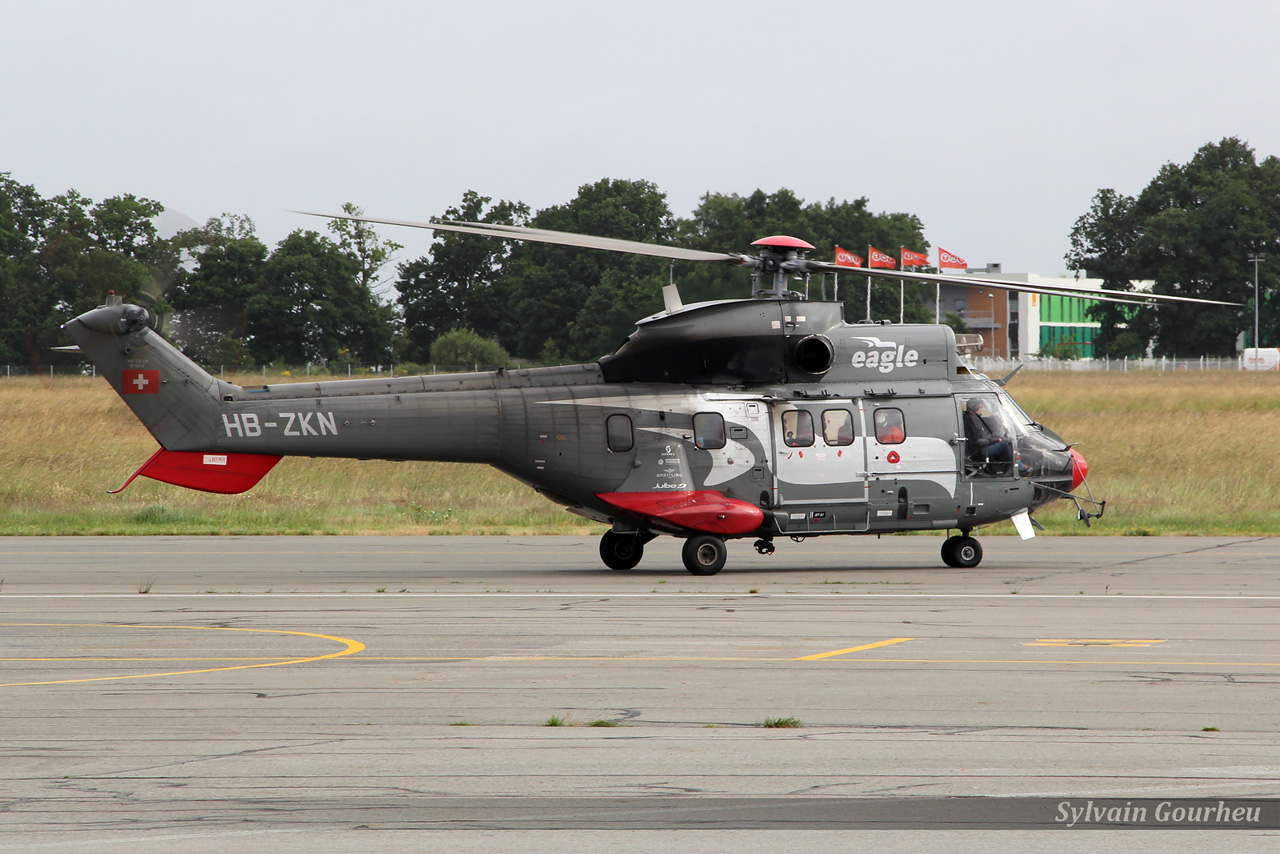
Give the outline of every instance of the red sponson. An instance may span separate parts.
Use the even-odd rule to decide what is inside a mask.
[[[600,493],[597,497],[614,506],[640,517],[656,520],[682,528],[723,535],[745,534],[754,531],[763,523],[764,515],[761,508],[748,502],[726,496],[719,491],[699,490],[700,491]]]

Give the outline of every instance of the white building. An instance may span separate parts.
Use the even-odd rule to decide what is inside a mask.
[[[1086,311],[1096,301],[1087,299],[1032,293],[1018,293],[983,287],[981,279],[992,278],[1019,283],[1096,290],[1103,287],[1102,279],[1067,277],[1050,277],[1029,273],[1003,273],[999,264],[989,264],[984,268],[971,268],[964,274],[975,281],[972,285],[942,285],[940,289],[940,315],[944,320],[947,313],[956,313],[964,319],[969,328],[983,336],[985,346],[977,355],[1011,358],[1021,356],[1044,356],[1090,358],[1094,355],[1093,344],[1100,324],[1087,318]]]

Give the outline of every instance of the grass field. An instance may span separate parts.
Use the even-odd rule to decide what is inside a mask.
[[[285,458],[255,489],[238,496],[208,495],[139,478],[121,495],[107,495],[155,451],[156,444],[101,378],[25,378],[0,379],[0,534],[458,534],[584,533],[603,530],[538,497],[532,490],[486,467],[452,464],[368,462]],[[1073,506],[1063,501],[1036,513],[1052,534],[1113,534],[1270,535],[1280,527],[1280,375],[1227,372],[1185,373],[1039,373],[1026,370],[1008,388],[1030,414],[1073,442],[1088,460],[1094,494],[1109,501],[1105,518],[1088,530],[1074,521]],[[989,533],[1013,532],[1007,522]]]

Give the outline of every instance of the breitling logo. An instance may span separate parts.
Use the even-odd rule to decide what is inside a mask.
[[[919,363],[919,352],[914,349],[906,349],[904,345],[891,341],[885,341],[874,336],[855,336],[852,340],[865,342],[869,349],[854,353],[851,360],[851,366],[855,368],[873,368],[882,373],[889,373],[897,368],[906,367],[913,367]]]

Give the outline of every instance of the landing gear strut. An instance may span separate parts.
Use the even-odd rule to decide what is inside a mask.
[[[983,554],[983,549],[977,540],[967,534],[960,536],[952,536],[945,540],[941,549],[941,555],[944,563],[950,567],[959,568],[969,568],[976,567],[981,561]]]
[[[700,534],[688,538],[683,547],[682,554],[683,562],[690,573],[697,576],[709,576],[718,573],[726,563],[727,550],[724,540],[720,537],[708,534]]]
[[[629,570],[637,566],[643,556],[644,544],[647,540],[652,538],[652,533],[647,536],[643,533],[623,533],[608,531],[602,535],[599,546],[601,559],[606,566],[614,570]]]

